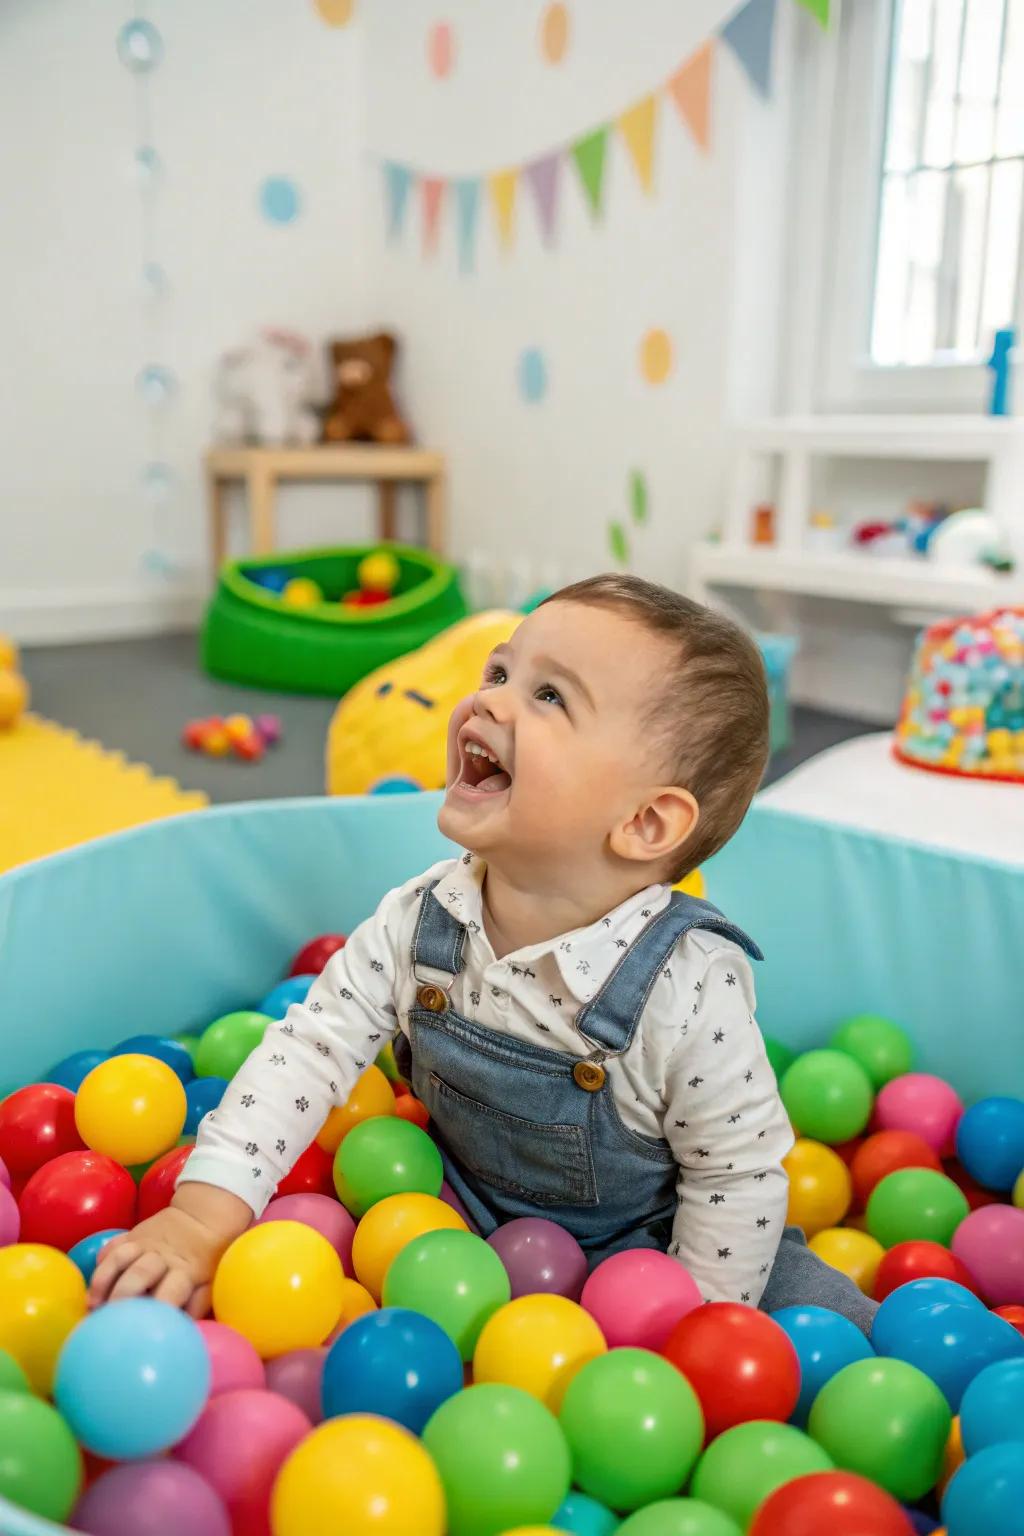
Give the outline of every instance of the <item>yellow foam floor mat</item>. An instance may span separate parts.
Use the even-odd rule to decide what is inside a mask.
[[[127,761],[123,753],[108,750],[46,719],[28,713],[14,730],[0,732],[0,871],[105,834],[208,805],[208,797],[200,792],[185,792],[172,778],[155,776],[148,766]]]

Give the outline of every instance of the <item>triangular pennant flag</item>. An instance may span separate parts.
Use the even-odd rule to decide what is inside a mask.
[[[605,163],[605,154],[608,125],[603,125],[575,142],[571,147],[571,153],[577,167],[581,181],[593,214],[599,215]]]
[[[393,162],[384,162],[385,194],[387,213],[387,236],[390,241],[398,238],[402,232],[412,180],[412,173],[409,167]]]
[[[710,141],[711,72],[714,49],[714,42],[710,39],[688,58],[667,84],[668,91],[697,144],[706,152]]]
[[[776,4],[774,0],[749,0],[721,30],[720,35],[733,51],[759,93],[766,97],[770,94],[772,50]]]
[[[481,183],[479,178],[468,178],[455,181],[456,218],[460,268],[464,272],[473,271],[477,220],[479,211]]]
[[[422,191],[423,247],[425,253],[430,254],[436,250],[439,232],[440,214],[446,183],[443,178],[431,177],[423,177],[421,184]]]
[[[548,247],[554,242],[561,166],[561,152],[557,151],[527,165],[524,174],[535,201],[543,240]]]
[[[517,167],[492,174],[488,179],[488,188],[493,206],[500,240],[503,247],[508,250],[513,242],[514,232],[515,209],[519,174]]]
[[[630,108],[617,119],[617,125],[629,152],[638,178],[645,191],[650,191],[653,183],[654,139],[656,121],[656,96],[651,94]]]
[[[830,15],[830,7],[829,0],[799,0],[823,27],[827,29],[829,25]]]

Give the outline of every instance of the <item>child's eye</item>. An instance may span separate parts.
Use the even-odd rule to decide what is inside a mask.
[[[536,697],[540,702],[551,703],[561,708],[565,709],[565,704],[560,694],[552,687],[547,685],[537,690]]]
[[[508,681],[508,675],[504,667],[496,663],[489,663],[485,669],[484,676],[484,685],[489,686],[500,686]]]

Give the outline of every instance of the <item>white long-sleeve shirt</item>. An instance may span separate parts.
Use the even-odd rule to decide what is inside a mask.
[[[218,1109],[206,1116],[181,1179],[218,1185],[239,1196],[259,1215],[297,1158],[315,1136],[331,1108],[344,1102],[358,1077],[406,1020],[418,987],[411,960],[413,934],[424,889],[437,880],[432,896],[466,928],[462,970],[450,988],[451,1004],[461,1015],[493,1031],[583,1058],[592,1048],[574,1028],[576,1010],[596,993],[651,916],[668,905],[670,888],[651,885],[587,928],[496,958],[484,929],[482,909],[483,860],[468,855],[442,864],[390,893],[329,962],[302,1004],[293,1004],[284,1020],[271,1026],[227,1089]],[[781,1162],[794,1141],[754,1016],[754,991],[749,963],[736,944],[709,931],[692,929],[679,942],[652,991],[628,1050],[604,1062],[618,1114],[632,1130],[667,1140],[678,1164],[677,1212],[669,1251],[689,1269],[705,1298],[758,1302],[783,1230],[789,1185]]]

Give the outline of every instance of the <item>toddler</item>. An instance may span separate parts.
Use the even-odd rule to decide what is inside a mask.
[[[755,1020],[749,957],[761,959],[756,944],[710,905],[672,891],[673,883],[709,858],[736,831],[760,780],[767,756],[768,707],[762,662],[753,644],[730,621],[670,591],[628,576],[601,576],[562,590],[537,609],[489,659],[479,690],[455,710],[449,729],[447,790],[439,828],[466,851],[391,892],[247,1060],[200,1131],[170,1207],[109,1245],[92,1281],[92,1300],[149,1293],[202,1315],[218,1257],[262,1210],[326,1117],[389,1040],[417,1097],[427,1106],[448,1179],[482,1234],[520,1215],[549,1216],[579,1239],[592,1265],[623,1248],[666,1250],[688,1268],[706,1300],[734,1300],[773,1309],[798,1302],[833,1306],[868,1331],[875,1307],[844,1277],[823,1265],[785,1225],[790,1128]]]

